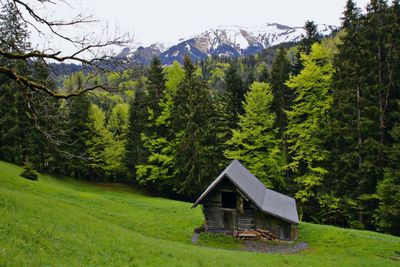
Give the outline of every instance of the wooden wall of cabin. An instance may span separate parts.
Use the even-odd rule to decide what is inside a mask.
[[[225,178],[210,192],[202,202],[203,206],[203,212],[205,217],[207,230],[211,232],[229,232],[235,230],[242,230],[259,229],[268,230],[274,233],[279,239],[286,240],[292,240],[297,239],[297,226],[286,222],[264,213],[260,211],[248,201],[237,191],[236,187],[229,179]],[[236,208],[224,208],[222,204],[222,194],[226,192],[236,193]]]
[[[281,240],[293,240],[297,239],[297,226],[264,213],[258,210],[256,212],[255,224],[257,229],[269,230],[270,231],[278,238]]]
[[[209,231],[223,231],[244,230],[255,229],[255,208],[250,205],[251,203],[247,201],[237,190],[236,186],[228,179],[224,178],[206,197],[203,201],[203,211],[206,221],[206,225]],[[235,208],[229,208],[223,207],[223,203],[222,199],[224,193],[235,193],[236,203]]]

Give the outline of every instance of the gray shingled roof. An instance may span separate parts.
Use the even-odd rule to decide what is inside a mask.
[[[298,224],[299,222],[295,199],[277,192],[273,190],[265,188],[262,182],[259,180],[252,174],[237,160],[233,160],[229,166],[216,178],[202,194],[194,204],[192,207],[196,207],[213,188],[225,177],[229,178],[259,209],[269,214],[291,223]]]

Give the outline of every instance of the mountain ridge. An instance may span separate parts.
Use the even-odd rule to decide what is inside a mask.
[[[162,43],[154,43],[148,46],[139,46],[134,50],[130,48],[124,48],[117,57],[126,58],[130,61],[135,63],[147,65],[150,63],[152,58],[156,56],[160,58],[163,64],[170,65],[175,61],[182,62],[185,55],[189,55],[193,61],[202,60],[210,56],[227,57],[235,58],[241,56],[253,55],[265,49],[282,43],[299,42],[305,34],[303,27],[292,27],[277,23],[268,23],[259,27],[244,27],[236,25],[223,25],[206,30],[200,33],[187,38],[180,38],[177,42],[170,45],[166,45]],[[339,27],[331,25],[321,24],[316,27],[318,27],[318,33],[322,36],[329,36]]]

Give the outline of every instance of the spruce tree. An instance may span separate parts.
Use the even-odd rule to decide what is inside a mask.
[[[37,142],[42,142],[41,138],[35,128],[33,119],[31,115],[32,111],[27,104],[26,98],[32,98],[32,94],[27,92],[26,88],[21,87],[4,75],[0,75],[0,81],[2,89],[2,93],[0,97],[0,157],[9,161],[21,164],[29,164],[36,168],[40,164],[38,161],[35,167],[31,162],[36,155],[38,146]],[[30,50],[29,36],[26,23],[20,18],[18,10],[13,2],[7,1],[2,8],[0,15],[0,34],[4,41],[0,43],[0,47],[7,52],[26,52]],[[28,69],[32,69],[36,66],[29,66],[28,62],[24,60],[11,61],[6,58],[0,56],[0,60],[3,65],[23,75],[33,75]]]
[[[211,125],[212,119],[215,115],[213,102],[210,91],[205,81],[200,78],[196,72],[196,68],[192,63],[189,57],[185,57],[184,65],[185,77],[179,85],[176,96],[174,100],[174,107],[172,124],[179,140],[176,149],[176,167],[175,174],[177,178],[175,185],[177,192],[192,199],[206,187],[216,173],[216,166],[213,165],[215,156],[214,151],[211,144],[216,137]]]
[[[327,187],[332,188],[337,197],[347,196],[354,201],[359,193],[355,193],[355,189],[359,187],[358,170],[361,168],[363,160],[361,151],[364,138],[361,130],[363,113],[361,112],[365,97],[365,93],[360,91],[363,89],[361,78],[366,73],[360,74],[357,68],[360,64],[362,48],[361,49],[362,37],[359,24],[360,11],[352,0],[347,0],[346,9],[344,13],[343,24],[344,35],[341,37],[342,43],[339,47],[339,51],[334,60],[335,71],[333,82],[332,134],[331,141],[331,162],[329,179],[326,182]],[[336,223],[350,224],[351,222],[341,222],[338,218]]]
[[[231,115],[230,123],[230,127],[233,129],[237,127],[238,115],[243,113],[242,103],[244,100],[245,91],[243,82],[237,71],[237,68],[232,64],[228,69],[225,74],[225,86],[224,88],[227,94],[227,112]]]
[[[129,112],[127,138],[125,150],[125,165],[127,169],[129,176],[134,182],[136,179],[136,168],[139,164],[143,164],[147,162],[148,153],[144,146],[141,135],[146,132],[146,128],[148,117],[148,108],[146,104],[146,98],[144,90],[141,88],[137,88],[135,94],[134,98],[130,101]]]
[[[394,71],[389,70],[392,66],[388,50],[388,36],[391,32],[387,30],[388,9],[385,1],[372,1],[367,10],[367,14],[361,15],[354,2],[349,0],[347,4],[343,24],[345,33],[337,55],[335,59],[334,93],[332,131],[332,147],[332,173],[337,174],[329,179],[338,196],[347,196],[353,200],[351,215],[344,222],[355,227],[373,229],[373,214],[378,204],[375,195],[377,183],[382,179],[384,166],[386,165],[386,147],[390,141],[389,128],[396,123],[389,120],[388,109],[396,95]]]
[[[174,175],[175,167],[175,160],[176,148],[178,140],[176,133],[172,126],[173,115],[172,114],[175,107],[174,99],[176,97],[178,85],[181,83],[185,76],[185,72],[176,61],[170,66],[165,68],[166,86],[165,91],[159,104],[160,111],[160,115],[152,121],[150,127],[158,129],[153,132],[145,132],[141,134],[141,140],[144,148],[149,153],[145,161],[139,162],[136,166],[136,178],[137,182],[149,188],[164,192],[172,192],[174,187],[176,175]],[[143,150],[140,147],[138,150],[139,156]],[[137,134],[140,134],[140,130],[138,128]]]
[[[278,130],[275,126],[276,114],[272,111],[273,95],[271,87],[268,83],[255,82],[250,86],[250,90],[246,95],[244,106],[245,113],[239,116],[239,128],[233,131],[233,136],[227,143],[230,148],[224,152],[227,158],[240,160],[258,178],[268,187],[283,190],[285,185],[284,178],[284,168],[286,164],[284,154],[281,149]]]
[[[286,127],[287,123],[287,119],[284,110],[288,110],[290,106],[293,97],[291,91],[287,87],[285,83],[289,79],[291,68],[290,62],[288,61],[286,51],[284,48],[279,48],[278,53],[273,63],[271,73],[271,84],[274,97],[272,105],[272,109],[277,117],[276,121],[276,125],[279,129],[281,139],[284,140],[285,139],[284,134]]]
[[[312,21],[307,20],[303,28],[305,30],[305,34],[297,48],[295,56],[295,60],[293,64],[292,71],[295,75],[299,74],[304,67],[301,56],[302,53],[307,54],[311,53],[311,48],[314,43],[319,41],[319,37],[317,29],[317,25]]]
[[[261,64],[259,68],[260,68],[260,69],[257,80],[259,82],[270,82],[270,77],[271,79],[270,75],[271,76],[267,67],[266,64]]]
[[[88,174],[88,170],[87,166],[88,162],[87,148],[87,141],[90,139],[88,125],[90,125],[89,114],[90,102],[87,94],[86,94],[79,97],[67,99],[64,104],[64,107],[66,115],[66,123],[64,126],[66,130],[66,136],[60,149],[61,153],[60,165],[62,173],[67,174],[79,179],[86,179]],[[65,90],[72,91],[83,86],[84,80],[85,78],[82,72],[78,72],[71,75],[64,83]]]
[[[377,225],[379,230],[391,233],[391,234],[400,235],[400,169],[399,165],[400,159],[400,123],[397,123],[391,132],[391,135],[393,139],[393,144],[388,151],[388,166],[385,168],[384,177],[378,184],[377,188],[377,192],[380,201],[378,211],[375,217],[377,220]]]
[[[158,104],[162,96],[165,89],[165,79],[160,59],[156,57],[154,57],[151,62],[149,71],[148,72],[147,88],[148,94],[147,93],[148,100],[147,100],[149,108],[152,110],[153,116],[157,117],[159,114],[159,106]]]

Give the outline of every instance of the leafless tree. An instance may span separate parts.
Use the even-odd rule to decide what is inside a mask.
[[[112,91],[116,90],[105,81],[95,83],[91,82],[100,74],[105,72],[124,63],[121,59],[111,55],[112,49],[117,49],[130,43],[132,38],[127,34],[119,34],[117,30],[110,31],[108,26],[103,27],[100,33],[90,34],[82,34],[77,37],[71,35],[71,28],[82,28],[91,24],[99,22],[92,17],[79,14],[71,19],[56,19],[43,15],[41,11],[53,8],[60,4],[66,7],[73,8],[67,0],[0,0],[0,5],[11,4],[16,11],[19,19],[29,26],[30,30],[42,38],[44,42],[41,48],[32,48],[22,49],[10,42],[0,33],[0,73],[6,76],[17,84],[16,90],[21,91],[36,127],[56,149],[60,146],[61,138],[68,131],[64,124],[49,126],[47,121],[61,121],[63,114],[52,111],[51,106],[55,99],[66,99],[79,96],[87,92],[99,89],[100,90]],[[86,81],[71,89],[67,90],[61,87],[57,87],[52,81],[35,79],[30,75],[13,67],[19,62],[23,62],[27,67],[37,63],[51,72],[53,63],[73,63],[81,65],[87,72]],[[68,44],[72,48],[68,54],[47,44],[46,40],[53,40],[57,39],[60,43]],[[2,89],[0,85],[0,94]]]
[[[98,36],[93,36],[88,34],[78,37],[69,37],[67,28],[97,22],[90,16],[85,16],[80,14],[69,20],[64,20],[50,19],[40,14],[36,10],[32,5],[35,4],[43,9],[61,2],[68,5],[67,1],[61,0],[0,0],[1,4],[6,1],[12,3],[17,11],[20,18],[33,29],[36,33],[45,38],[57,38],[73,47],[74,51],[66,55],[61,51],[56,51],[54,48],[46,47],[40,50],[34,49],[27,51],[22,51],[18,49],[4,49],[6,47],[14,48],[12,43],[9,43],[0,36],[0,41],[3,47],[0,47],[0,56],[12,61],[38,61],[48,66],[52,62],[64,63],[63,62],[80,64],[86,68],[90,68],[92,76],[105,71],[104,67],[104,63],[117,65],[121,63],[120,59],[113,57],[106,53],[108,48],[123,46],[127,44],[131,41],[128,34],[117,35],[116,33],[110,34],[108,28],[104,29]],[[52,97],[64,99],[83,94],[83,93],[97,89],[112,90],[107,84],[86,84],[69,93],[62,90],[54,90],[48,87],[46,83],[34,80],[27,76],[3,64],[0,64],[0,72],[16,82],[23,88],[30,91],[42,92]]]

